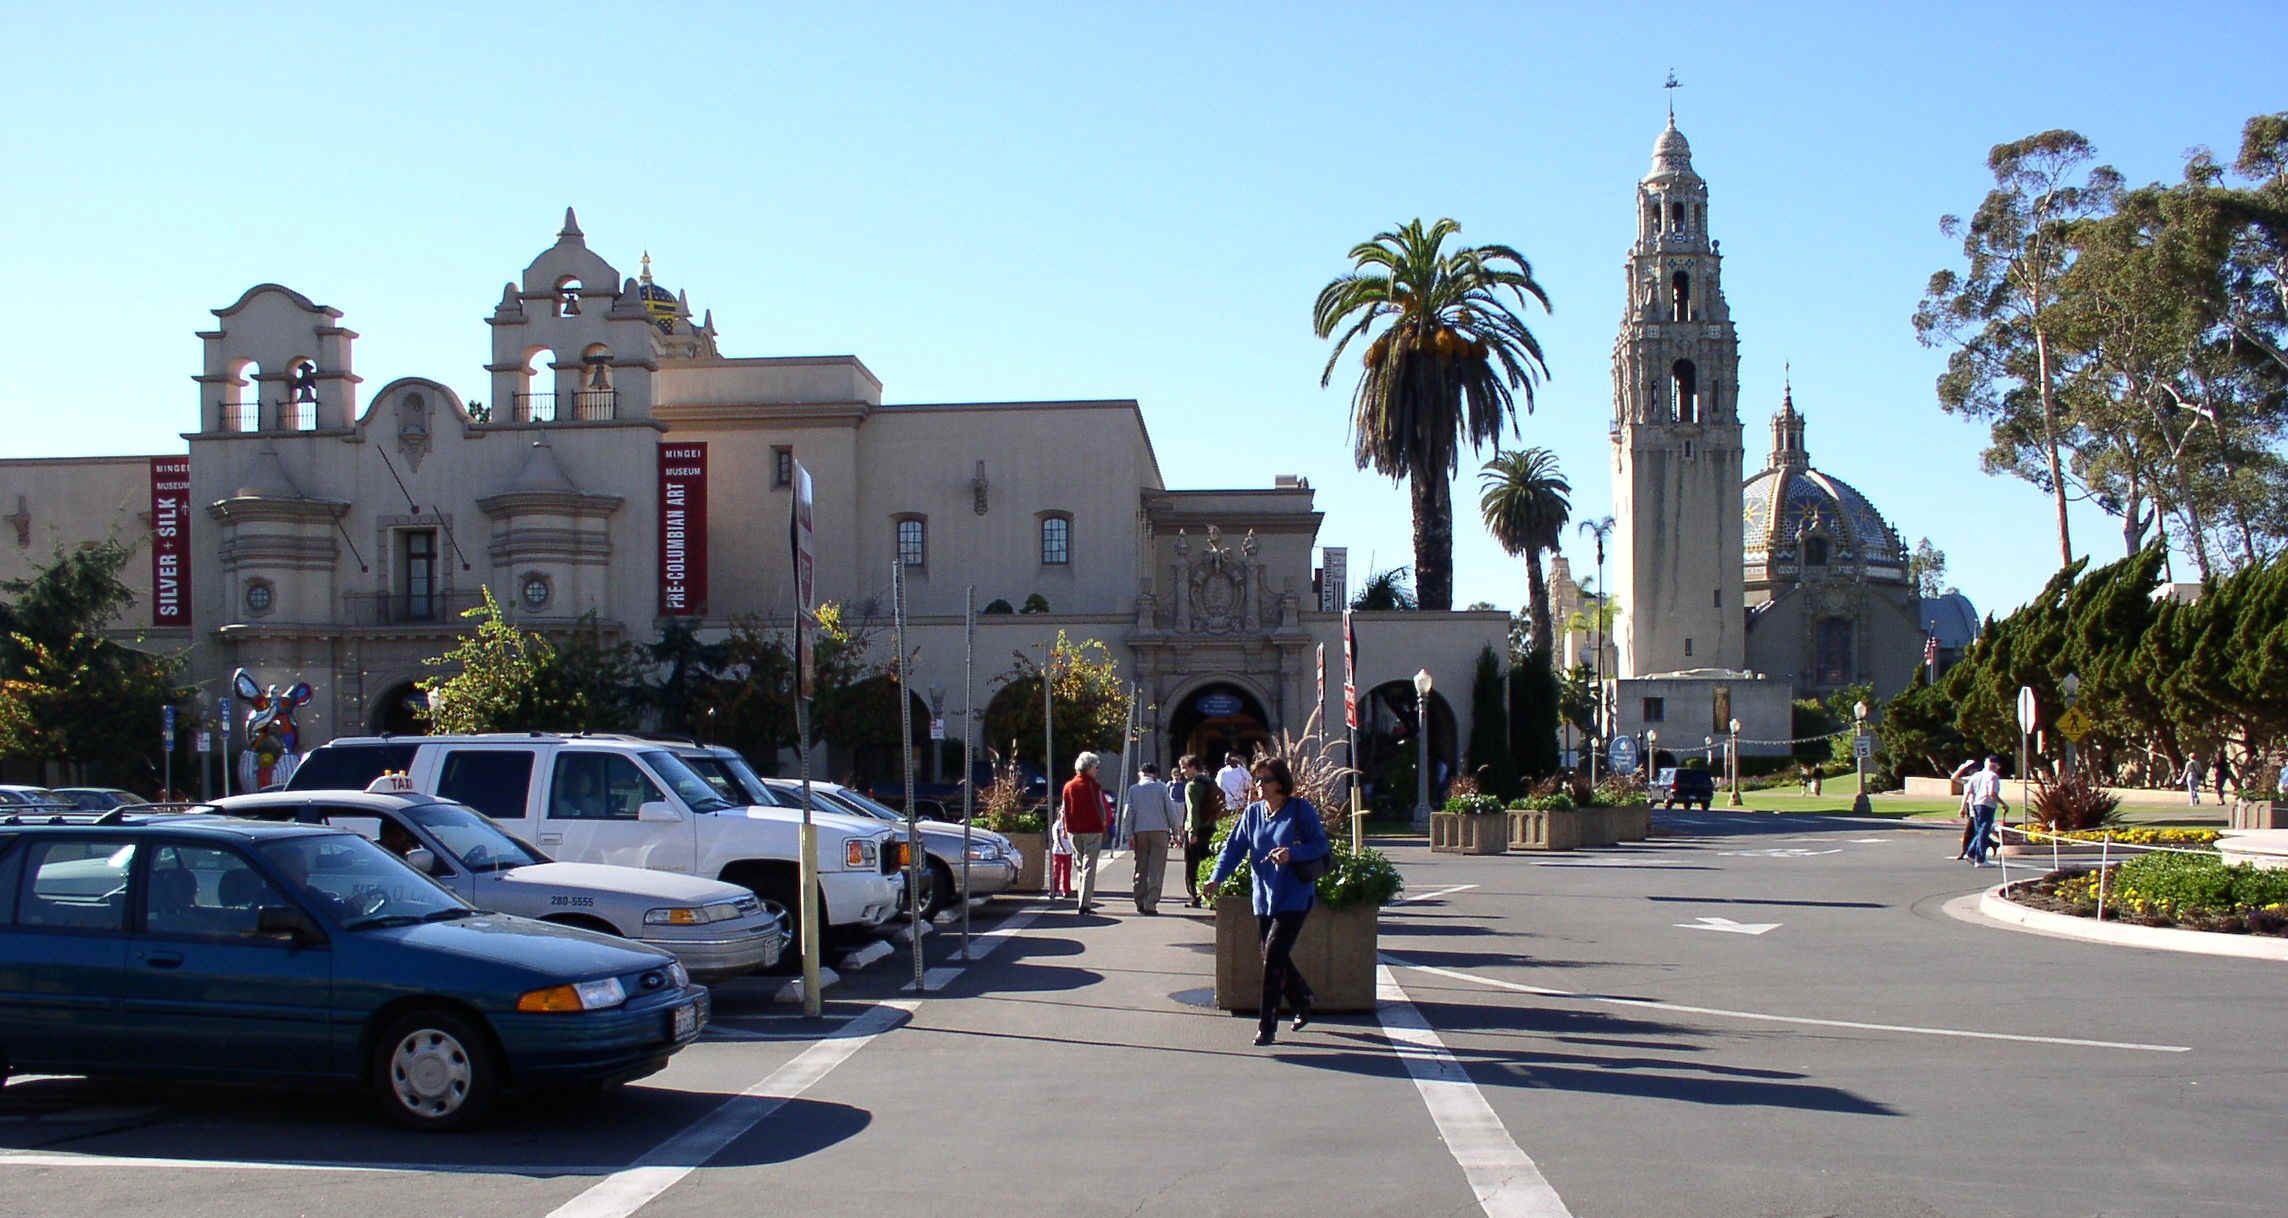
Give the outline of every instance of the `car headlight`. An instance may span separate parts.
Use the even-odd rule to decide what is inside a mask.
[[[700,907],[664,907],[647,910],[643,918],[645,925],[691,926],[735,919],[742,916],[737,902],[724,902]]]
[[[976,842],[971,845],[968,852],[970,859],[980,861],[992,861],[1000,858],[1000,848],[995,844],[988,842]]]
[[[873,839],[852,837],[846,841],[844,864],[846,869],[873,869],[879,859],[877,842]]]
[[[617,978],[604,979],[557,986],[525,993],[519,997],[516,1009],[521,1012],[571,1012],[606,1009],[620,1005],[626,1001],[626,990]]]
[[[679,961],[672,961],[669,967],[669,975],[676,988],[680,989],[688,987],[690,980],[689,975],[684,965]]]

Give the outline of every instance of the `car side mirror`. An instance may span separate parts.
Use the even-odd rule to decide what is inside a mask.
[[[438,873],[438,861],[434,853],[427,848],[415,847],[404,856],[404,860],[409,866],[425,875],[434,876]]]
[[[673,805],[665,801],[648,801],[639,806],[636,819],[640,822],[673,823],[679,822],[682,818]]]
[[[320,937],[317,929],[302,910],[289,906],[265,906],[257,910],[256,932],[259,936],[286,939],[299,946],[318,941]]]

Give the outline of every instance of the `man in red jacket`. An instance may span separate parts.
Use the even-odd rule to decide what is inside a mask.
[[[1064,785],[1061,795],[1060,817],[1073,841],[1075,870],[1078,876],[1078,912],[1085,914],[1096,910],[1093,900],[1099,860],[1107,825],[1107,801],[1097,777],[1101,759],[1095,752],[1083,752],[1074,759],[1074,777]]]

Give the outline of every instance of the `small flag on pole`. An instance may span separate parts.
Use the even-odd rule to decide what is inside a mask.
[[[1938,658],[1939,643],[1935,635],[1927,635],[1926,640],[1923,659],[1926,666],[1935,665]]]

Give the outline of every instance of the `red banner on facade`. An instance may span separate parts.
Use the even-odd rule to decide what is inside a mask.
[[[152,531],[152,626],[157,627],[187,627],[192,623],[189,541],[190,460],[188,456],[150,459],[150,488]]]
[[[1356,647],[1355,630],[1350,610],[1343,611],[1344,705],[1346,725],[1354,730],[1359,726],[1356,675]]]
[[[703,443],[659,444],[659,612],[664,616],[704,616],[707,597],[707,445]]]

